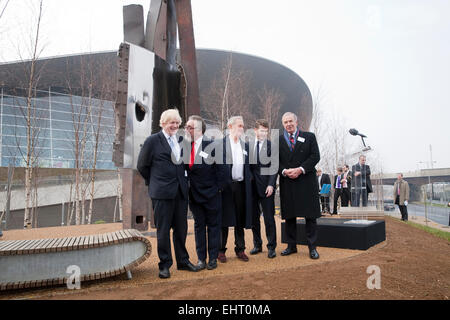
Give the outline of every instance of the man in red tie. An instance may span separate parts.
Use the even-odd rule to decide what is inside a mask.
[[[193,115],[189,119],[186,124],[186,131],[187,140],[191,141],[190,159],[187,170],[189,179],[189,206],[193,214],[195,223],[194,223],[196,247],[198,259],[197,269],[202,270],[206,268],[211,270],[216,268],[220,241],[220,205],[221,191],[224,189],[226,170],[223,164],[216,163],[215,158],[214,142],[205,138],[203,135],[206,129],[206,125],[201,117]],[[209,261],[206,265],[207,254],[209,257]]]

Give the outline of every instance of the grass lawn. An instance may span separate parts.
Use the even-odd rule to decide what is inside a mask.
[[[443,231],[438,229],[434,228],[424,225],[416,223],[409,221],[407,221],[407,224],[419,229],[421,229],[438,237],[444,239],[448,241],[450,241],[450,232]]]

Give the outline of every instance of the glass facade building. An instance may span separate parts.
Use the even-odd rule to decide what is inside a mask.
[[[1,89],[0,98],[0,166],[8,166],[11,162],[17,167],[24,167],[26,162],[27,148],[27,132],[29,126],[33,144],[33,154],[36,161],[35,166],[47,168],[74,168],[78,158],[84,168],[93,168],[95,147],[97,144],[97,154],[96,169],[115,169],[112,157],[114,134],[114,102],[54,92],[38,90],[31,101],[30,108],[27,107],[27,99],[25,94],[11,94],[11,90]],[[80,152],[84,143],[84,153]]]

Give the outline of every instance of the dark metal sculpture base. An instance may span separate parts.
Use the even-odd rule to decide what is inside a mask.
[[[148,195],[148,189],[143,179],[137,171],[137,170],[121,168],[120,170],[122,177],[123,185],[128,187],[123,189],[123,229],[136,229],[144,232],[148,230],[151,213],[151,201]]]
[[[373,246],[386,240],[385,225],[385,220],[377,220],[370,224],[361,224],[343,223],[352,219],[319,218],[317,221],[318,238],[316,244],[319,247],[326,247],[350,249],[365,250]],[[297,219],[297,244],[306,245],[305,220],[303,219]],[[282,221],[281,228],[282,243],[286,243],[285,225]]]

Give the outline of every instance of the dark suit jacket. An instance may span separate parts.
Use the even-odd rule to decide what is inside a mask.
[[[335,189],[336,189],[336,187],[337,179],[338,175],[335,175],[334,178],[332,187]],[[342,182],[343,176],[343,174],[339,176],[342,178],[340,178]],[[341,181],[341,186],[340,190],[341,189],[343,188],[342,183]]]
[[[226,177],[227,184],[222,193],[222,227],[236,226],[236,216],[231,188],[232,178],[232,156],[231,147],[228,135],[226,137],[220,140],[222,144],[223,158],[225,164],[227,179]],[[247,154],[246,156],[245,154],[244,173],[246,207],[245,228],[249,230],[252,226],[252,207],[253,209],[252,184],[253,176],[250,167],[249,154],[249,144],[241,141],[241,147]]]
[[[276,181],[278,174],[277,170],[274,174],[270,175],[261,175],[261,168],[268,168],[272,165],[270,162],[266,164],[262,164],[261,157],[258,163],[256,154],[253,155],[254,151],[253,148],[255,145],[255,141],[251,141],[249,146],[250,150],[253,160],[250,166],[254,179],[256,191],[259,197],[264,198],[266,197],[265,193],[268,186],[272,186],[275,193],[276,185]],[[260,154],[271,158],[271,141],[265,140],[260,147]]]
[[[148,185],[149,195],[152,199],[174,199],[179,188],[180,188],[184,198],[188,199],[188,179],[185,173],[185,166],[181,161],[178,165],[172,162],[172,150],[162,131],[148,137],[145,142],[141,150],[138,158],[137,169],[145,180],[145,184]]]
[[[324,184],[330,184],[331,186],[331,181],[329,175],[325,173],[322,173],[322,177],[320,181],[320,186],[319,191],[321,190]]]
[[[367,165],[361,166],[359,162],[357,164],[352,166],[352,171],[351,175],[352,183],[352,191],[358,188],[367,187],[367,193],[371,193],[373,191],[371,182],[370,173],[371,175],[370,166]],[[362,172],[362,174],[357,177],[355,176],[355,172]]]
[[[203,137],[200,150],[195,150],[196,154],[194,164],[190,170],[189,168],[189,164],[186,164],[186,171],[187,169],[189,179],[191,200],[194,200],[198,203],[204,203],[215,196],[226,187],[227,183],[226,179],[227,171],[225,165],[218,161],[211,162],[215,157],[215,148],[207,148],[208,146],[212,147],[214,142]],[[199,155],[201,151],[208,155],[206,159]],[[187,151],[191,149],[184,149]]]
[[[319,195],[317,191],[319,187],[315,167],[320,160],[320,154],[315,135],[313,133],[300,131],[299,136],[303,141],[297,140],[293,151],[292,152],[282,133],[279,138],[279,159],[280,189],[281,214],[283,219],[288,219],[296,217],[300,217],[317,218],[321,216],[320,209]],[[284,169],[294,168],[303,167],[306,172],[295,179],[291,179],[282,175]]]

